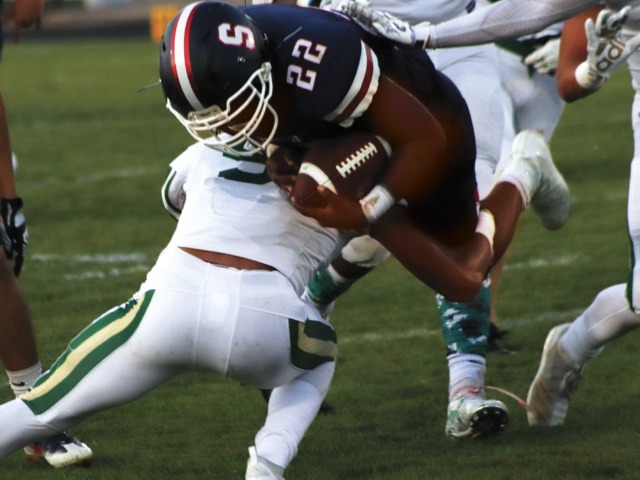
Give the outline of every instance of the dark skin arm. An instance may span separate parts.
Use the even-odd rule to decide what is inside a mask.
[[[475,232],[468,242],[458,247],[449,247],[439,242],[423,230],[419,229],[411,221],[404,207],[395,206],[371,226],[370,235],[384,245],[404,267],[418,279],[452,301],[464,302],[471,301],[480,289],[492,263],[493,256],[491,246],[487,238]]]
[[[445,133],[434,115],[411,94],[387,77],[382,76],[376,93],[363,119],[369,130],[386,139],[392,146],[391,166],[381,183],[392,192],[395,198],[417,203],[439,183],[447,163],[446,150],[447,146]],[[371,226],[371,236],[378,240],[415,276],[430,287],[454,301],[467,301],[472,299],[480,288],[491,264],[492,253],[489,241],[481,234],[470,234],[466,242],[457,242],[456,246],[435,238],[411,221],[404,207],[395,206]],[[367,226],[360,204],[356,201],[335,195],[320,186],[319,191],[326,201],[325,207],[295,207],[302,213],[317,219],[322,225],[346,229],[357,229]],[[295,155],[284,148],[271,157],[268,167],[270,177],[289,193],[295,180],[298,164]],[[474,224],[468,230],[473,233]]]
[[[383,75],[380,79],[379,87],[370,106],[362,118],[368,130],[380,136],[389,142],[392,148],[392,155],[389,168],[381,182],[392,194],[397,199],[405,199],[411,204],[419,203],[440,181],[447,163],[446,152],[447,143],[444,131],[432,113],[410,93],[389,78]],[[325,206],[320,208],[305,208],[295,205],[301,212],[316,219],[325,226],[349,229],[360,229],[368,225],[359,202],[327,194]],[[271,167],[270,174],[276,169]]]
[[[595,20],[602,7],[596,6],[582,12],[566,21],[562,32],[558,65],[556,76],[556,84],[559,95],[567,102],[571,102],[585,97],[595,92],[597,90],[587,90],[582,88],[577,82],[575,78],[575,70],[587,57],[587,39],[585,33],[585,21],[589,18]]]

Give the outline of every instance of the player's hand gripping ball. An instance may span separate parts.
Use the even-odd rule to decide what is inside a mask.
[[[293,189],[293,196],[297,204],[307,207],[322,207],[326,200],[317,192],[317,188],[320,184],[335,194],[355,200],[359,200],[369,192],[378,182],[382,176],[391,154],[391,148],[385,140],[373,134],[364,132],[357,132],[341,137],[310,142],[306,145],[308,149],[304,155]]]

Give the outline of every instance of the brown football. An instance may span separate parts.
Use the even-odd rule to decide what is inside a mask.
[[[354,199],[360,199],[370,191],[377,183],[383,174],[391,153],[391,148],[385,140],[373,134],[365,132],[356,132],[340,137],[309,142],[299,170],[294,188],[293,195],[297,202],[302,205],[315,207],[322,206],[323,201],[317,192],[317,185],[321,185],[338,195]]]

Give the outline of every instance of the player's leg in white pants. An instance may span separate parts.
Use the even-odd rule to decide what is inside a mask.
[[[177,374],[190,370],[207,370],[257,388],[275,388],[302,377],[317,390],[307,400],[297,388],[289,395],[284,390],[280,400],[303,412],[286,419],[289,425],[299,425],[286,442],[295,443],[310,424],[309,412],[317,412],[331,376],[311,374],[316,367],[321,372],[332,370],[335,353],[335,333],[316,311],[300,300],[291,283],[277,272],[235,270],[210,265],[176,248],[169,248],[163,253],[138,294],[132,300],[106,313],[93,322],[71,341],[69,347],[23,398],[0,406],[0,423],[4,431],[0,438],[0,458],[27,444],[80,422],[91,414],[134,400]]]
[[[625,297],[625,284],[619,284],[607,288],[599,293],[589,307],[576,319],[572,322],[559,341],[561,346],[570,358],[577,364],[583,364],[600,353],[604,345],[635,329],[640,327],[640,316],[632,312]]]
[[[256,451],[260,458],[268,460],[271,464],[282,467],[286,467],[296,455],[300,441],[317,414],[320,406],[328,391],[336,364],[332,362],[323,364],[293,380],[285,385],[275,388],[271,394],[268,405],[268,412],[265,424],[256,435],[255,440]]]
[[[526,129],[541,131],[549,143],[557,126],[565,104],[557,92],[555,77],[538,73],[529,69],[524,65],[521,56],[498,47],[498,55],[504,93],[510,99],[511,105],[510,110],[505,113],[505,124],[511,125],[513,133],[503,139],[503,147],[502,158],[508,157],[515,134]],[[508,127],[504,132],[509,132]]]
[[[427,50],[435,66],[452,80],[461,93],[467,103],[474,127],[476,142],[476,176],[480,198],[484,198],[489,192],[493,185],[493,174],[500,158],[502,143],[502,133],[504,126],[504,113],[499,99],[501,90],[501,82],[499,72],[497,68],[497,49],[493,44],[469,47],[458,47],[449,49]]]
[[[605,344],[640,326],[640,266],[638,260],[640,256],[640,158],[636,152],[636,157],[631,161],[628,206],[628,223],[631,246],[631,252],[632,262],[628,282],[610,287],[600,292],[593,302],[580,317],[575,320],[560,339],[560,343],[570,357],[578,363],[583,363],[597,355]],[[634,124],[640,120],[636,120],[640,110],[634,101]],[[636,150],[640,150],[640,138],[636,138]]]
[[[632,112],[632,123],[634,134],[634,157],[631,162],[627,209],[628,230],[631,243],[631,271],[628,279],[627,292],[627,297],[631,307],[636,313],[640,313],[640,93],[636,92],[634,98]],[[639,89],[640,66],[633,69],[634,86]]]

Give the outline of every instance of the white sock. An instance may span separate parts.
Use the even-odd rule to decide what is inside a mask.
[[[19,397],[29,391],[29,390],[42,373],[42,368],[39,360],[36,364],[26,369],[18,371],[7,371],[10,385],[16,397]]]
[[[479,355],[473,354],[454,354],[447,357],[449,372],[449,402],[462,394],[471,394],[484,397],[484,379],[486,367],[485,358]]]
[[[569,327],[560,340],[560,345],[566,353],[569,358],[580,364],[585,363],[599,354],[605,344],[619,337],[640,326],[640,316],[633,313],[629,308],[625,295],[626,284],[620,284],[607,288],[599,293],[591,304]]]

